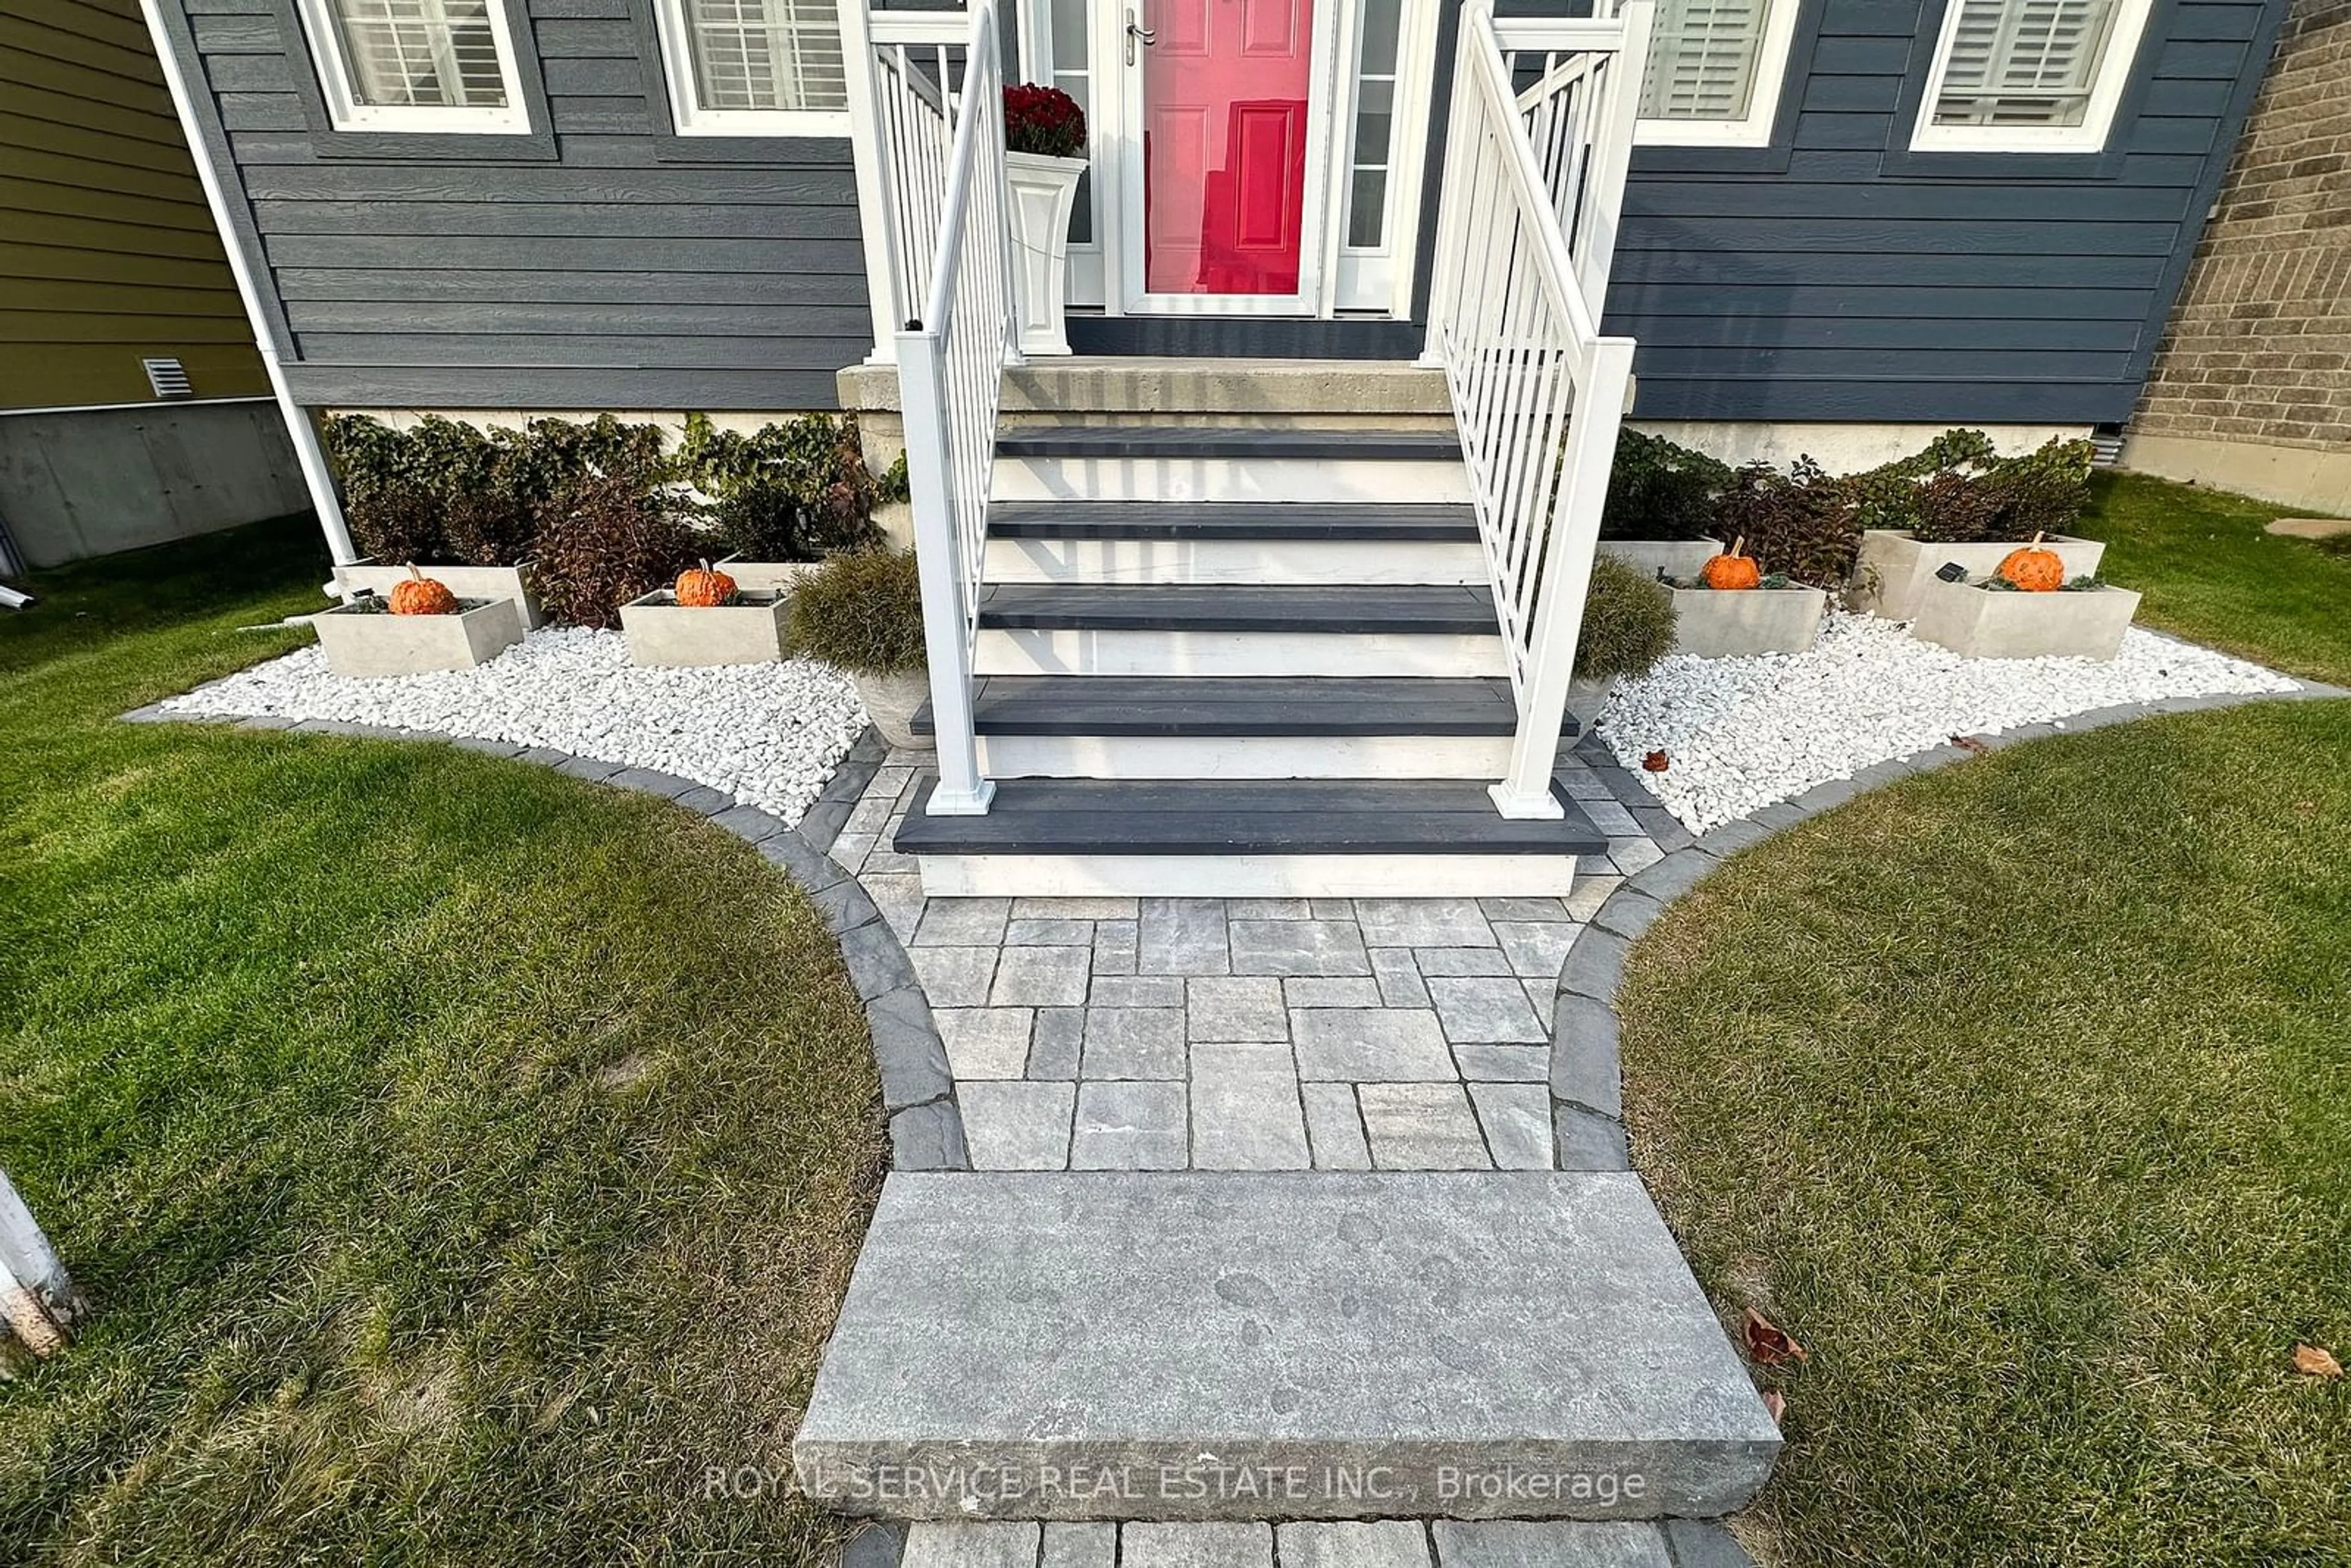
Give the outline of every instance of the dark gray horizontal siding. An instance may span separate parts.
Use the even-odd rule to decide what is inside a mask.
[[[310,402],[405,406],[775,409],[834,406],[834,371],[869,351],[871,327],[847,139],[780,139],[758,161],[693,162],[675,155],[658,85],[646,73],[632,0],[528,0],[530,31],[556,151],[551,161],[359,155],[316,129],[304,105],[311,62],[288,42],[277,0],[167,0],[185,16],[184,67],[209,97],[238,185],[233,195],[275,288],[291,386]]]
[[[1907,152],[1914,106],[1943,9],[1937,0],[1815,0],[1801,22],[1777,145],[1767,153],[1645,147],[1635,151],[1606,328],[1638,340],[1636,413],[1645,418],[2108,422],[2126,418],[2235,137],[2283,0],[2158,0],[2106,157],[1945,158]],[[1808,58],[1801,45],[1802,21],[1817,16],[1819,40]]]

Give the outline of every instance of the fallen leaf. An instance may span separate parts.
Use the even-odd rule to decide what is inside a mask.
[[[1652,750],[1644,757],[1642,765],[1645,770],[1655,773],[1660,773],[1667,770],[1670,765],[1668,754],[1663,750]]]
[[[1784,1425],[1785,1398],[1777,1391],[1767,1391],[1762,1396],[1762,1401],[1769,1415],[1777,1426]]]
[[[2297,1370],[2310,1376],[2330,1380],[2339,1378],[2344,1375],[2344,1369],[2335,1357],[2325,1348],[2297,1342],[2293,1356]]]
[[[1791,1360],[1809,1361],[1809,1354],[1800,1343],[1750,1306],[1745,1312],[1745,1340],[1750,1357],[1761,1365],[1780,1365]]]

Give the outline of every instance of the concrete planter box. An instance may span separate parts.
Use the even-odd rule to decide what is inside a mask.
[[[525,629],[538,629],[546,621],[535,595],[535,584],[530,566],[494,567],[420,564],[417,569],[423,576],[444,583],[459,600],[514,600],[521,606]],[[411,571],[406,565],[386,566],[363,562],[335,569],[335,580],[345,594],[365,588],[386,599],[396,583],[408,579]]]
[[[2026,541],[1967,544],[1936,544],[1920,542],[1907,530],[1865,530],[1848,601],[1851,608],[1892,620],[1913,620],[1918,615],[1928,589],[1941,586],[1935,573],[1947,563],[1958,562],[1972,580],[1992,576],[2001,559]],[[2042,542],[2063,559],[2067,579],[2095,575],[2103,557],[2103,542],[2053,535]]]
[[[1698,576],[1707,560],[1722,552],[1723,547],[1712,539],[1702,538],[1694,540],[1600,540],[1597,550],[1629,561],[1653,577],[1660,572],[1672,579],[1691,579]]]
[[[821,562],[771,562],[746,561],[730,558],[716,562],[717,568],[735,580],[739,590],[747,592],[772,593],[788,596],[807,574],[816,570]]]
[[[740,604],[683,608],[671,590],[660,590],[622,607],[621,617],[632,664],[642,666],[679,667],[776,663],[782,659],[787,598],[777,592],[742,588]]]
[[[460,613],[441,615],[395,615],[382,610],[364,611],[347,605],[323,612],[311,620],[332,672],[348,677],[371,678],[467,669],[488,662],[525,637],[521,605],[516,599],[462,600]]]
[[[1722,591],[1676,587],[1672,591],[1677,617],[1675,653],[1708,658],[1799,653],[1813,647],[1826,609],[1827,594],[1822,590],[1799,584],[1782,588]]]
[[[1972,658],[2022,658],[2060,656],[2110,660],[2116,656],[2140,600],[2138,592],[2108,586],[2075,591],[2031,592],[1986,590],[1974,584],[1935,582],[1924,596],[1912,628],[1913,636]]]

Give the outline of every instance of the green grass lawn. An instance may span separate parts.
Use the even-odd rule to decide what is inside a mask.
[[[2284,1565],[2351,1563],[2351,1380],[2324,1384],[2294,1370],[2298,1340],[2351,1357],[2351,703],[2327,701],[2168,718],[2011,748],[1873,794],[1746,852],[1677,906],[1635,948],[1623,995],[1627,1104],[1635,1157],[1719,1306],[1760,1308],[1810,1348],[1810,1363],[1762,1375],[1789,1399],[1781,1468],[1740,1529],[1766,1564]],[[2272,509],[2139,478],[2105,480],[2090,531],[2113,541],[2107,575],[2146,591],[2146,619],[2314,675],[2351,679],[2351,561],[2258,533]]]
[[[0,623],[0,1155],[97,1307],[78,1346],[0,1388],[0,1561],[283,1563],[816,1563],[836,1528],[778,1488],[751,1500],[705,1497],[706,1466],[781,1466],[884,1164],[876,1085],[858,1002],[817,911],[744,845],[668,805],[441,746],[117,723],[113,715],[297,644],[298,633],[236,630],[319,604],[315,534],[273,526],[47,576],[40,607]]]
[[[2094,483],[2094,504],[2076,532],[2109,543],[2100,574],[2143,592],[2140,622],[2307,677],[2351,687],[2351,554],[2262,532],[2268,521],[2298,510],[2137,474],[2099,475]]]

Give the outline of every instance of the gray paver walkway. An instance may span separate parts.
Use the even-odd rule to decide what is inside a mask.
[[[1366,1169],[1547,1168],[1552,1162],[1552,1119],[1543,1085],[1558,975],[1574,939],[1626,874],[1655,862],[1659,852],[1636,826],[1585,871],[1571,898],[1417,899],[925,898],[914,863],[888,848],[921,777],[923,758],[896,753],[876,771],[831,852],[858,879],[905,949],[938,1020],[974,1164],[980,1169]],[[1608,796],[1598,777],[1567,767],[1568,788],[1589,800]]]
[[[916,1523],[907,1528],[902,1568],[1732,1568],[1750,1562],[1719,1522],[1670,1519],[1663,1521],[1605,1522],[1400,1521],[1264,1523],[1130,1523],[1033,1522]]]

